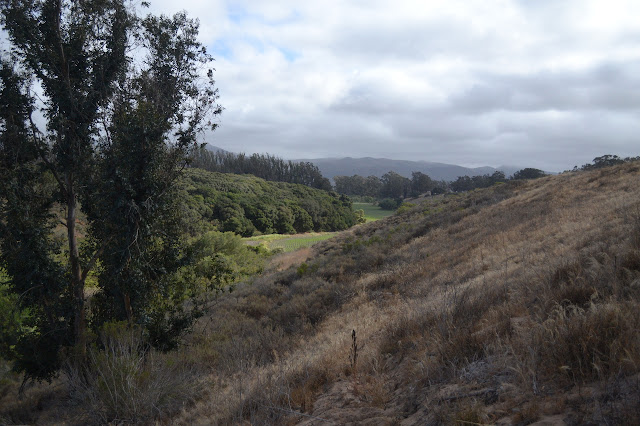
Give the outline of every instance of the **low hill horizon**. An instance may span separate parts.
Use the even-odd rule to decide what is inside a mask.
[[[412,172],[423,172],[435,180],[455,181],[459,176],[474,176],[492,174],[497,171],[502,171],[508,177],[523,167],[503,166],[495,167],[487,166],[470,168],[453,164],[435,162],[402,160],[396,160],[384,158],[363,157],[359,158],[345,157],[341,158],[297,159],[292,161],[310,162],[316,165],[325,177],[332,179],[336,176],[350,176],[354,175],[382,177],[385,173],[392,171],[410,179]]]
[[[508,177],[525,167],[503,165],[498,167],[485,166],[471,168],[453,164],[423,161],[402,160],[368,157],[329,157],[327,158],[303,159],[285,159],[294,162],[310,162],[319,168],[323,176],[332,180],[336,176],[351,176],[355,174],[365,177],[372,176],[382,177],[385,173],[392,171],[410,179],[412,172],[423,172],[435,180],[455,181],[459,176],[474,176],[492,174],[497,171],[502,171]],[[213,152],[231,152],[224,149],[207,143],[206,148]]]

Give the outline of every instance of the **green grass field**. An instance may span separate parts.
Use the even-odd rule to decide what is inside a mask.
[[[389,216],[393,214],[394,212],[390,210],[383,210],[379,207],[373,205],[369,203],[359,203],[353,202],[353,209],[355,210],[360,209],[364,210],[365,215],[365,219],[369,222],[378,220]]]
[[[245,242],[252,245],[263,244],[270,250],[281,249],[285,252],[290,252],[305,247],[310,247],[318,242],[326,240],[334,236],[338,232],[323,232],[321,233],[311,233],[296,235],[290,235],[274,234],[258,236],[254,237],[244,238]]]
[[[313,232],[309,233],[294,235],[272,234],[245,238],[242,239],[249,245],[257,245],[262,244],[270,250],[281,249],[285,252],[291,252],[306,247],[310,247],[317,243],[329,239],[338,233],[336,232]],[[394,211],[384,210],[369,203],[353,203],[353,210],[360,209],[364,210],[367,222],[375,221],[392,215]]]

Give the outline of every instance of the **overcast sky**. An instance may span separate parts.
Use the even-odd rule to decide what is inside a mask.
[[[171,14],[183,9],[201,21],[201,40],[216,59],[215,74],[223,112],[218,130],[207,138],[207,142],[235,152],[266,152],[288,158],[351,157],[378,157],[445,162],[469,166],[508,164],[560,171],[584,164],[603,154],[640,156],[640,0],[565,1],[552,0],[338,1],[294,1],[152,0],[151,11]]]

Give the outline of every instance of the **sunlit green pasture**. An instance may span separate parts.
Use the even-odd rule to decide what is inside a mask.
[[[367,222],[375,221],[389,216],[393,214],[394,212],[390,210],[383,210],[379,207],[369,203],[365,203],[353,202],[353,209],[355,210],[360,209],[364,210],[365,218]]]
[[[245,242],[252,245],[262,244],[271,250],[281,249],[285,252],[291,252],[305,247],[309,247],[321,241],[327,240],[337,234],[337,232],[324,232],[320,233],[310,233],[294,235],[273,234],[244,238]]]

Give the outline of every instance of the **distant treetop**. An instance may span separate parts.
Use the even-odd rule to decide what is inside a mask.
[[[214,152],[204,147],[194,153],[192,166],[213,172],[240,174],[250,174],[271,181],[302,184],[316,189],[331,190],[331,185],[328,179],[323,177],[318,167],[309,162],[294,162],[286,160],[267,154],[253,154],[249,156],[243,153],[237,154],[217,148]]]
[[[512,179],[517,180],[530,179],[534,179],[546,176],[545,172],[539,169],[533,168],[525,168],[514,173]]]
[[[594,158],[593,163],[583,165],[580,169],[583,170],[592,170],[611,166],[633,161],[637,161],[640,160],[640,157],[627,157],[623,159],[616,155],[607,154],[599,157]],[[576,167],[574,167],[574,171],[578,169],[576,165]]]

